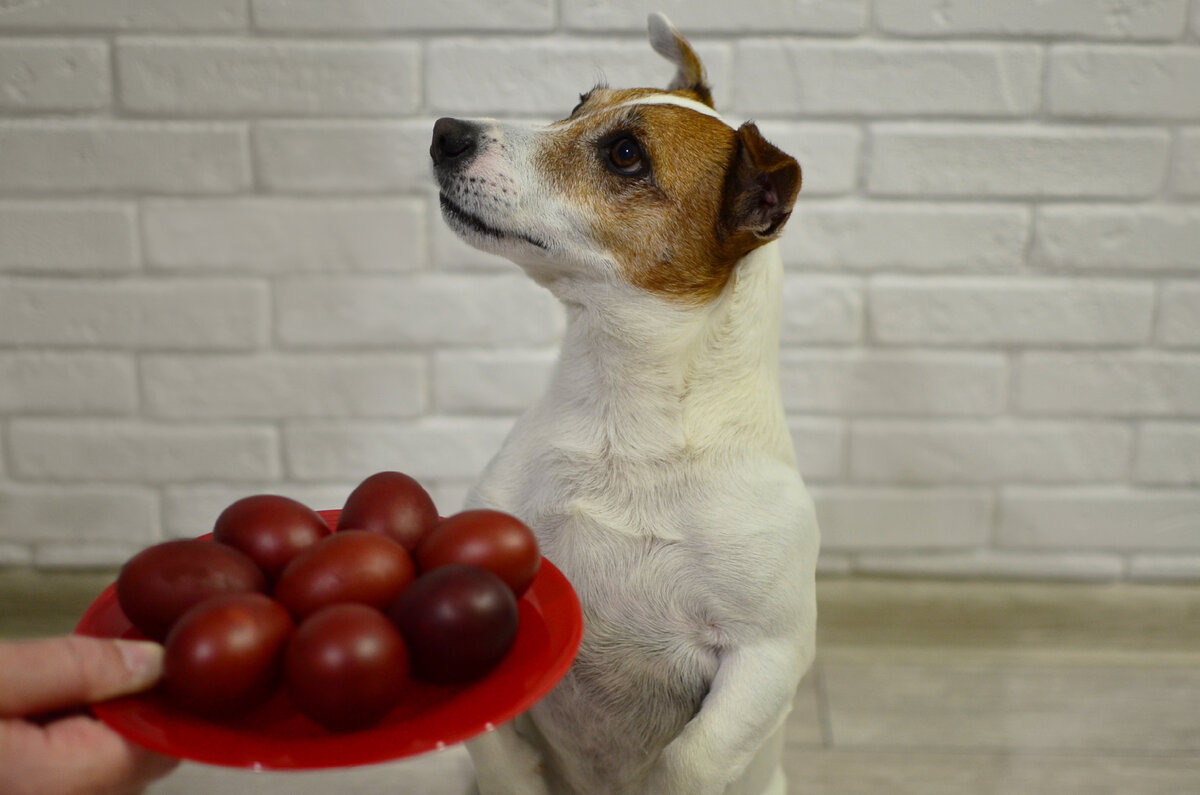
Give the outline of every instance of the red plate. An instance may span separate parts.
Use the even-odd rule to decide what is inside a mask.
[[[444,748],[501,725],[528,709],[551,690],[571,666],[582,636],[582,615],[576,594],[559,570],[543,558],[537,577],[519,603],[519,629],[513,648],[496,669],[483,679],[465,685],[443,686],[413,682],[404,702],[372,728],[345,734],[331,733],[295,710],[282,693],[266,705],[232,722],[215,723],[175,708],[156,690],[91,706],[95,716],[132,741],[161,754],[211,764],[255,769],[292,770],[344,767],[378,763]],[[114,585],[109,585],[87,609],[76,628],[76,634],[100,637],[141,638],[118,606]],[[334,528],[340,510],[318,512]]]

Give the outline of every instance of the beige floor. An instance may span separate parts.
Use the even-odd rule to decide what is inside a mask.
[[[1144,795],[1200,793],[1200,587],[933,582],[910,580],[826,579],[820,583],[821,634],[818,661],[801,688],[790,722],[787,756],[790,791],[799,795],[985,795],[1098,794]],[[367,768],[342,774],[256,775],[188,765],[153,789],[154,795],[188,795],[212,792],[317,793],[411,792],[426,795],[458,795],[468,770],[464,755],[455,749],[410,763]],[[0,574],[0,638],[67,631],[83,606],[111,575],[41,575],[12,571]]]

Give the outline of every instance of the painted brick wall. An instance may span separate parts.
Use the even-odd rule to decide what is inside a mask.
[[[557,118],[602,74],[614,85],[663,84],[672,72],[644,43],[645,13],[665,9],[705,56],[722,111],[752,119],[805,166],[805,188],[783,244],[787,267],[782,378],[798,454],[822,515],[825,571],[1200,580],[1200,0],[745,0],[738,2],[543,0],[3,0],[0,13],[0,564],[67,566],[113,564],[154,539],[203,532],[226,502],[257,490],[287,493],[319,507],[336,507],[359,478],[381,468],[402,468],[427,482],[449,512],[546,378],[564,322],[556,303],[509,264],[466,248],[446,232],[436,211],[426,159],[431,121],[441,114]]]

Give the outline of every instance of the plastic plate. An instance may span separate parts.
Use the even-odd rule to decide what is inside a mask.
[[[576,594],[559,570],[543,558],[537,577],[519,603],[519,628],[513,648],[496,669],[482,679],[464,685],[448,686],[411,682],[403,702],[373,727],[349,733],[331,733],[295,710],[282,693],[262,707],[233,721],[219,723],[192,715],[171,705],[158,690],[92,705],[94,715],[129,740],[164,755],[216,765],[267,770],[294,770],[342,767],[379,763],[441,749],[492,729],[523,713],[550,691],[568,670],[582,638],[582,615]],[[115,584],[105,589],[85,612],[76,629],[76,634],[118,638],[141,638],[116,603]],[[320,511],[325,521],[335,528],[339,511]]]

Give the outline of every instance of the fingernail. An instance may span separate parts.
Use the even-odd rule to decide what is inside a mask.
[[[115,642],[120,653],[131,676],[130,688],[140,689],[151,685],[160,677],[162,670],[163,647],[156,643],[147,641],[135,641],[119,640]]]

